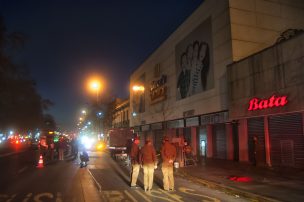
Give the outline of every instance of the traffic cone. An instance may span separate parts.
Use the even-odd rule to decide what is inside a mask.
[[[43,168],[44,166],[43,159],[43,157],[44,156],[40,155],[38,163],[37,168]]]

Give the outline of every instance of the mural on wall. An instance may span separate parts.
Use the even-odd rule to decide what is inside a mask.
[[[214,87],[213,69],[212,58],[212,53],[211,49],[212,45],[211,32],[211,21],[212,20],[208,19],[200,25],[191,33],[176,46],[176,75],[177,81],[176,85],[177,89],[177,99],[183,99],[192,95],[203,92],[210,89]]]

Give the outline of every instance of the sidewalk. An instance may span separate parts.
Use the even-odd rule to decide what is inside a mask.
[[[208,159],[202,164],[195,166],[191,166],[175,169],[175,176],[186,178],[193,182],[212,188],[222,190],[229,193],[260,201],[304,201],[304,170],[288,168],[266,168],[258,167],[233,161]]]

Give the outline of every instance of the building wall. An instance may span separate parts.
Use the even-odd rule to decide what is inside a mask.
[[[226,64],[232,62],[231,37],[230,32],[228,6],[228,1],[224,0],[206,0],[167,40],[130,76],[130,86],[131,112],[134,112],[134,96],[135,92],[132,92],[132,85],[139,83],[141,75],[145,74],[145,82],[140,81],[145,87],[145,112],[139,116],[131,118],[131,126],[136,125],[140,125],[143,120],[145,124],[169,120],[173,120],[184,116],[184,112],[194,110],[191,116],[219,111],[227,109],[226,96],[227,92],[225,87],[226,79]],[[210,89],[183,99],[177,99],[177,87],[176,52],[177,45],[209,18],[211,21],[211,30],[205,30],[210,32],[212,40],[210,49],[212,50],[212,65],[214,85]],[[149,89],[151,81],[155,80],[154,73],[154,68],[156,64],[160,64],[161,74],[167,75],[167,97],[165,101],[157,104],[150,105]]]
[[[113,114],[112,126],[115,128],[120,127],[129,127],[130,112],[129,101],[130,100],[125,100],[125,101],[116,105],[115,110]]]
[[[304,94],[302,89],[304,89],[304,71],[303,67],[304,63],[304,30],[291,38],[281,42],[258,53],[233,64],[228,67],[229,96],[230,97],[229,118],[238,124],[239,144],[239,161],[248,161],[258,166],[286,166],[303,168],[304,164],[302,160],[304,156],[303,153],[304,138],[303,134]]]
[[[142,126],[148,126],[154,123],[163,123],[162,133],[167,134],[166,122],[176,119],[178,125],[169,132],[182,139],[191,136],[191,146],[195,148],[201,148],[196,141],[200,135],[197,131],[201,128],[207,128],[203,136],[206,140],[206,154],[207,158],[233,159],[244,161],[248,161],[248,141],[247,120],[241,121],[239,126],[235,122],[232,130],[225,119],[221,122],[215,122],[217,113],[224,115],[231,106],[232,112],[232,117],[246,112],[247,106],[239,112],[240,104],[247,105],[240,98],[248,99],[251,95],[256,94],[256,87],[251,87],[253,81],[247,79],[250,70],[259,71],[259,64],[278,64],[273,61],[275,55],[268,54],[256,61],[252,59],[251,64],[237,70],[230,68],[229,78],[231,82],[227,84],[227,65],[253,54],[275,43],[282,32],[288,28],[303,28],[303,15],[304,1],[296,0],[245,0],[205,0],[189,18],[141,64],[133,73],[130,78],[130,113],[136,112],[136,116],[132,116],[130,120],[130,126],[138,129]],[[206,87],[193,91],[189,94],[182,95],[178,80],[182,72],[182,53],[188,53],[189,44],[194,44],[195,37],[208,43],[210,52],[209,70]],[[160,80],[162,74],[167,78],[160,84],[165,89],[160,101],[153,104],[150,96],[150,90],[155,87],[150,83]],[[186,122],[189,117],[201,119],[198,124],[189,126],[185,125],[180,126],[179,121]],[[145,91],[132,91],[133,85],[140,85],[145,87]],[[259,84],[260,89],[265,91],[273,78],[269,77],[269,84]],[[228,101],[228,85],[232,86],[233,90],[229,91],[233,98]],[[144,134],[154,134],[151,128],[148,132],[144,130]],[[281,54],[280,50],[271,54]],[[160,69],[157,75],[155,69]],[[255,77],[262,76],[256,73]],[[237,80],[233,76],[237,76]],[[196,149],[193,153],[197,153]]]
[[[303,34],[287,41],[278,44],[250,57],[229,66],[228,71],[229,90],[230,100],[229,115],[231,120],[243,117],[259,116],[280,113],[299,111],[304,110],[304,94],[302,89],[304,89],[304,71],[303,67],[304,63],[303,59],[304,55],[304,34]],[[262,110],[249,111],[249,102],[253,97],[268,99],[273,95],[280,96],[287,96],[288,103],[283,107],[273,107],[268,109]]]
[[[304,1],[300,0],[229,0],[231,28],[233,56],[233,60],[237,61],[274,44],[282,32],[290,28],[297,29],[304,28]]]

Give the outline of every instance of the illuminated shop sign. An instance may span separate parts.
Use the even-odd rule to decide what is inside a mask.
[[[282,107],[286,105],[288,103],[287,96],[276,96],[274,95],[269,98],[270,99],[266,99],[252,98],[249,102],[248,112],[249,111],[262,110],[264,109],[276,107]]]
[[[167,89],[166,85],[165,85],[167,81],[167,77],[166,75],[162,75],[160,79],[156,80],[151,82],[150,92],[151,104],[154,104],[158,102],[162,101],[166,99],[166,95]]]

